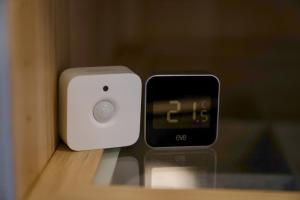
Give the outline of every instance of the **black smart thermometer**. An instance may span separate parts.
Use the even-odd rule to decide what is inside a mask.
[[[146,110],[145,115],[145,139],[147,144],[152,147],[176,147],[180,146],[184,147],[199,146],[208,146],[214,143],[217,137],[218,125],[219,101],[219,95],[220,85],[219,80],[216,76],[209,74],[203,74],[199,75],[155,75],[150,77],[146,82],[145,101]]]

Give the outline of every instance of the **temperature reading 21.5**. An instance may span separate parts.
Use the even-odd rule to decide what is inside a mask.
[[[208,110],[207,101],[199,101],[201,102],[193,101],[187,103],[191,105],[183,105],[182,107],[182,103],[180,101],[176,100],[173,100],[169,101],[170,106],[174,107],[174,109],[169,110],[167,113],[167,122],[170,123],[176,123],[180,122],[180,118],[176,117],[181,113],[185,115],[189,115],[193,122],[199,123],[204,123],[208,122],[209,117]],[[188,106],[189,108],[186,107]]]

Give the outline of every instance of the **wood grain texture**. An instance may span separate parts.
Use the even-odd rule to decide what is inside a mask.
[[[102,154],[102,150],[76,152],[72,151],[64,145],[60,145],[54,154],[42,175],[34,188],[31,195],[31,199],[43,199],[48,197],[48,195],[54,195],[67,192],[71,190],[75,187],[79,187],[83,185],[87,185],[91,184],[95,171],[100,160]]]
[[[74,67],[95,66],[99,65],[101,66],[110,64],[109,61],[111,61],[114,49],[118,41],[116,27],[119,25],[116,19],[118,11],[118,1],[104,0],[87,0],[83,1],[69,1],[70,31],[70,54],[71,66]]]
[[[11,60],[12,102],[12,117],[14,144],[17,198],[22,199],[26,195],[52,155],[57,145],[57,88],[57,79],[60,66],[67,62],[67,51],[60,46],[57,46],[57,42],[63,42],[60,38],[64,36],[61,26],[57,26],[57,21],[63,19],[62,13],[63,3],[57,5],[57,1],[23,0],[11,0],[9,3],[9,9]]]
[[[102,150],[90,151],[74,152],[70,150],[64,145],[60,145],[43,173],[37,183],[29,198],[30,200],[51,199],[63,200],[68,199],[76,200],[77,199],[88,199],[92,200],[101,199],[146,199],[170,199],[174,200],[179,199],[218,199],[228,199],[233,200],[237,199],[250,200],[256,199],[273,200],[280,200],[284,199],[295,200],[300,200],[300,192],[284,192],[245,190],[204,189],[187,189],[181,190],[159,189],[145,189],[140,187],[116,186],[109,187],[107,186],[97,186],[92,183],[98,163],[100,162]]]
[[[171,190],[147,189],[132,187],[104,187],[100,188],[95,186],[91,186],[89,187],[82,187],[78,189],[74,188],[74,191],[66,193],[59,194],[54,198],[60,200],[64,199],[66,200],[70,199],[77,200],[83,199],[87,200],[108,199],[123,199],[138,200],[142,199],[147,200],[159,199],[176,200],[197,200],[201,199],[212,200],[251,200],[255,199],[274,200],[280,200],[284,199],[289,200],[299,200],[300,194],[298,193],[271,192],[259,191],[252,191],[230,190],[225,190],[221,189],[215,190],[211,189],[185,190]]]
[[[176,73],[184,71],[206,71],[216,74],[222,82],[222,115],[229,118],[276,120],[300,120],[300,108],[299,103],[300,95],[296,94],[295,98],[291,98],[285,109],[278,109],[285,100],[285,97],[294,94],[289,88],[300,90],[298,79],[300,59],[298,55],[300,48],[300,28],[299,23],[300,17],[297,3],[290,1],[270,2],[263,2],[258,0],[246,1],[231,0],[227,1],[203,1],[191,0],[187,1],[175,0],[170,1],[146,0],[108,1],[87,0],[83,1],[70,1],[70,22],[71,66],[85,66],[124,65],[128,66],[145,80],[152,74],[159,73]],[[239,110],[237,105],[251,105],[246,108]]]

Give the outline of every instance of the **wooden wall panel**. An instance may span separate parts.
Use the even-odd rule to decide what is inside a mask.
[[[221,115],[225,118],[252,120],[279,121],[300,121],[300,108],[299,103],[300,95],[294,91],[300,90],[300,85],[298,79],[300,59],[298,55],[300,50],[299,4],[294,1],[261,1],[257,0],[247,1],[230,0],[226,1],[202,1],[192,0],[188,1],[172,0],[146,0],[137,2],[131,2],[139,5],[134,7],[141,10],[132,13],[139,13],[135,17],[139,19],[136,26],[127,25],[118,26],[118,33],[122,32],[121,27],[129,32],[139,33],[139,37],[135,37],[135,41],[122,38],[118,42],[112,63],[121,63],[129,66],[145,80],[151,73],[177,72],[190,70],[195,71],[199,70],[208,71],[217,75],[221,80]],[[129,13],[128,7],[120,7],[121,13]],[[122,24],[129,22],[121,19]]]
[[[109,65],[112,58],[112,52],[116,49],[114,49],[118,40],[116,36],[116,26],[119,26],[116,20],[117,14],[117,9],[118,4],[114,1],[108,0],[87,0],[83,1],[69,1],[70,31],[70,58],[72,67],[78,67],[104,65]]]
[[[15,163],[17,196],[20,200],[27,195],[39,175],[56,148],[58,139],[57,134],[57,77],[61,66],[67,66],[68,58],[68,40],[63,40],[67,33],[67,27],[66,16],[68,9],[64,9],[64,5],[67,1],[33,0],[11,0],[9,13],[10,23],[11,67],[12,97],[12,113]],[[61,23],[59,27],[56,23]]]

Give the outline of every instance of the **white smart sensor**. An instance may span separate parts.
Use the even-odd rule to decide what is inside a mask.
[[[61,137],[70,148],[77,151],[84,150],[129,146],[135,143],[139,137],[140,127],[142,85],[140,77],[124,66],[111,66],[109,67],[95,67],[73,68],[67,69],[61,74],[59,82],[59,95],[60,133]]]

